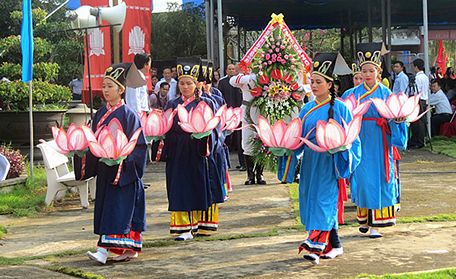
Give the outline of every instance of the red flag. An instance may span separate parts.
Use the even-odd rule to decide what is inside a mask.
[[[126,17],[122,32],[122,56],[124,62],[133,62],[134,55],[138,53],[145,53],[150,54],[151,34],[152,1],[136,0],[125,0],[127,7]],[[149,91],[151,88],[151,80],[149,75],[147,74]]]
[[[445,74],[447,62],[448,58],[444,49],[442,40],[439,40],[439,44],[438,55],[436,60],[436,64],[439,66],[442,71],[442,74]]]
[[[101,92],[104,73],[107,68],[111,65],[111,46],[110,27],[103,27],[105,28],[88,29],[89,39],[89,46],[90,68],[92,90]],[[81,6],[86,5],[94,7],[108,7],[109,0],[81,0]],[[88,91],[88,76],[86,52],[85,48],[87,47],[84,39],[84,52],[85,58],[84,64],[83,89]],[[109,23],[103,22],[103,26]]]

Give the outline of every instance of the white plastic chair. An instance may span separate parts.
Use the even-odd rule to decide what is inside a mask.
[[[46,205],[50,205],[55,199],[57,194],[61,191],[66,192],[67,189],[73,187],[77,187],[80,197],[82,208],[88,208],[89,204],[88,197],[88,190],[90,186],[91,197],[94,199],[95,195],[95,179],[91,178],[80,181],[75,180],[75,173],[69,171],[67,163],[69,162],[68,158],[64,155],[56,151],[57,147],[54,140],[46,142],[43,142],[37,145],[43,156],[47,178],[47,191],[45,201]]]
[[[0,181],[2,181],[6,179],[8,173],[10,168],[10,164],[7,158],[2,154],[0,154]]]

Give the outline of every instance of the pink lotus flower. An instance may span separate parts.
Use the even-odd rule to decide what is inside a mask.
[[[146,118],[144,123],[143,130],[144,128],[144,133],[148,141],[153,140],[159,140],[163,139],[166,133],[171,129],[176,112],[171,109],[164,111],[156,109],[153,109]]]
[[[91,129],[87,126],[83,125],[78,128],[74,123],[71,123],[66,133],[63,128],[52,127],[52,134],[58,148],[58,152],[62,154],[72,156],[74,153],[85,152],[89,145],[89,141],[96,140],[94,135]]]
[[[423,116],[427,111],[419,115],[420,105],[419,107],[420,94],[413,96],[409,97],[402,93],[394,94],[393,92],[388,98],[386,102],[384,100],[377,98],[371,98],[377,108],[378,111],[381,116],[388,119],[406,118],[407,122],[413,122],[417,120]]]
[[[217,126],[219,124],[220,118],[219,116],[214,116],[213,111],[206,102],[200,101],[195,109],[192,108],[189,113],[184,106],[180,105],[177,108],[178,116],[180,121],[179,124],[182,129],[186,132],[191,133],[193,137],[199,139],[209,135]]]
[[[282,156],[290,152],[288,150],[294,150],[302,146],[301,136],[302,130],[301,120],[298,118],[293,119],[287,126],[283,120],[278,120],[272,127],[269,123],[267,119],[260,115],[258,118],[258,125],[255,125],[255,127],[261,140],[265,145],[269,147],[273,154],[278,156]]]
[[[349,147],[359,134],[361,128],[362,120],[362,115],[358,115],[352,119],[348,125],[344,122],[344,128],[338,122],[331,118],[328,122],[321,120],[317,122],[316,131],[316,140],[318,145],[315,144],[308,139],[308,137],[313,130],[313,129],[302,139],[307,146],[313,150],[317,152],[333,152],[345,147]]]
[[[368,110],[369,109],[371,104],[371,100],[361,103],[355,98],[354,94],[351,94],[350,96],[342,100],[342,101],[349,109],[352,112],[353,116],[360,115],[364,115]]]
[[[232,131],[234,130],[240,125],[242,117],[242,109],[239,107],[235,108],[231,107],[229,108],[228,109],[226,105],[224,105],[217,111],[216,116],[220,116],[220,121],[221,131]]]
[[[142,130],[138,128],[129,140],[123,131],[122,126],[118,119],[113,118],[107,126],[103,126],[97,131],[98,137],[96,141],[89,141],[89,148],[93,155],[102,159],[101,161],[111,166],[113,165],[120,164],[126,157],[132,153],[136,145],[139,136]]]

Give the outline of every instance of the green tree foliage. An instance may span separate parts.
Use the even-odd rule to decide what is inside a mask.
[[[51,80],[59,84],[65,85],[69,83],[73,78],[82,76],[83,66],[83,41],[81,36],[71,31],[65,32],[65,30],[71,29],[69,22],[65,17],[65,8],[61,9],[45,21],[44,19],[48,13],[54,10],[64,0],[32,0],[32,9],[35,48],[34,61],[36,63],[42,62],[57,63],[60,69],[56,78],[51,72],[44,76],[52,76]],[[20,34],[22,15],[22,1],[12,0],[0,0],[0,63],[6,62],[11,63],[21,63]],[[35,73],[34,76],[41,80],[49,80],[39,73]]]
[[[204,11],[204,6],[196,6],[198,7],[186,6],[182,7],[176,4],[169,4],[168,10],[171,12],[154,14],[152,17],[152,42],[151,46],[152,58],[155,60],[173,57],[197,56],[206,54],[206,37]]]

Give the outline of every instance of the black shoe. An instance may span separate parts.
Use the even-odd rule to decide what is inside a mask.
[[[239,169],[242,167],[239,165],[234,168]]]
[[[250,179],[246,180],[244,184],[247,185],[254,185],[255,184],[255,180],[253,179]]]
[[[266,185],[267,183],[263,178],[262,176],[257,176],[256,179],[257,184],[256,182],[256,184],[262,185]]]
[[[409,149],[420,149],[424,147],[424,145],[412,145],[407,148]]]
[[[145,190],[149,188],[149,187],[152,185],[148,183],[144,183],[144,188]]]
[[[246,171],[247,170],[245,166],[241,166],[238,170],[241,172]]]

